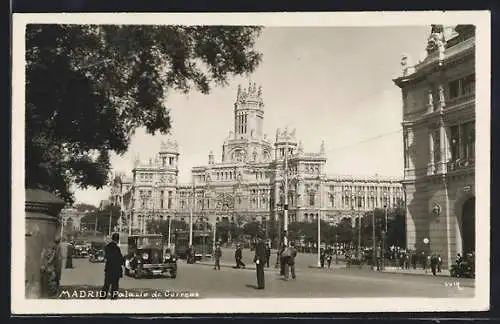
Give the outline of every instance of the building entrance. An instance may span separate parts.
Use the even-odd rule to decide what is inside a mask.
[[[462,238],[462,255],[466,255],[467,253],[471,253],[475,252],[475,196],[467,200],[464,204],[462,210],[461,234]]]

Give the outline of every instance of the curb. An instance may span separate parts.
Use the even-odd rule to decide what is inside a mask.
[[[198,262],[194,264],[196,265],[209,266],[214,267],[214,263]],[[224,264],[220,264],[221,269],[222,268],[226,268],[236,269],[238,268],[235,268],[235,265]],[[256,270],[256,267],[253,265],[249,266],[247,265],[246,267],[238,269],[240,270]],[[264,271],[276,271],[280,269],[275,269],[273,265],[272,267],[271,264],[269,268],[264,267]]]

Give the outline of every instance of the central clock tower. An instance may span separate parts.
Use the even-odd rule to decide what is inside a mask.
[[[244,89],[240,86],[238,86],[236,101],[234,105],[234,128],[226,139],[223,146],[222,163],[270,162],[271,158],[272,146],[266,135],[263,132],[264,106],[262,95],[262,87],[258,86],[254,83],[249,83],[248,88]]]

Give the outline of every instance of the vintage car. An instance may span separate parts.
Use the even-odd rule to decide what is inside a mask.
[[[457,261],[456,263],[452,265],[450,270],[450,274],[452,277],[469,278],[475,278],[475,257],[472,255],[468,255],[462,259]]]
[[[100,242],[96,241],[94,241],[90,243],[89,254],[89,262],[104,262],[105,260],[105,248],[106,244],[104,241]]]
[[[88,257],[89,248],[87,244],[81,243],[77,243],[74,245],[73,252],[73,258],[84,258]]]
[[[144,235],[130,235],[128,239],[128,253],[125,259],[125,275],[133,277],[137,279],[141,278],[150,277],[168,276],[175,279],[177,275],[177,258],[171,251],[171,250],[165,247],[165,242],[163,236],[158,234],[146,234]]]

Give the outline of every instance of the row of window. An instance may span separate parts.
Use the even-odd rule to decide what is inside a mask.
[[[287,148],[281,147],[283,148],[279,148],[279,154],[281,158],[285,157],[286,149]],[[288,148],[288,153],[287,153],[289,157],[292,156],[293,156],[294,152],[293,148]]]
[[[168,165],[170,166],[174,166],[174,161],[175,161],[174,157],[168,157],[162,156],[161,158],[162,162],[162,166],[164,167],[167,166],[167,159],[168,161]]]
[[[247,128],[248,114],[244,113],[241,113],[236,116],[237,120],[236,122],[237,128],[237,132],[240,134],[244,134],[247,132]]]
[[[466,96],[475,93],[475,74],[472,74],[465,77],[451,81],[448,85],[448,99],[454,99],[462,96]]]
[[[468,122],[448,127],[447,130],[447,135],[445,139],[445,151],[450,153],[449,159],[446,163],[455,163],[458,161],[468,161],[473,162],[475,159],[475,122],[473,121]],[[431,140],[429,142],[429,157],[431,164],[433,164],[441,161],[441,141],[439,128],[430,131]],[[404,155],[405,157],[404,162],[405,168],[408,168],[410,163],[409,145],[407,137],[405,135],[405,151]]]
[[[382,195],[390,195],[390,193],[402,193],[402,187],[379,186],[375,186],[371,185],[367,186],[358,186],[343,185],[340,190],[346,195],[354,195],[356,194],[365,196],[365,193],[373,193],[375,196],[378,192]],[[334,191],[334,187],[330,187],[330,191],[332,192]]]

